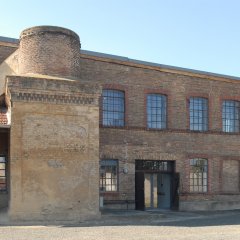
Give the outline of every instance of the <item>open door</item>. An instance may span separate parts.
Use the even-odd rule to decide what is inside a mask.
[[[135,175],[135,198],[136,206],[136,210],[145,210],[144,197],[144,173],[142,172],[136,172]]]

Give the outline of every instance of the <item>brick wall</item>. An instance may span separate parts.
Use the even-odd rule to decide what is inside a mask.
[[[8,91],[11,95],[12,109],[12,119],[10,139],[10,152],[11,186],[10,191],[11,195],[9,213],[11,219],[20,220],[69,221],[76,221],[99,217],[99,197],[98,193],[99,155],[99,114],[98,101],[100,90],[98,86],[90,83],[84,85],[78,82],[48,79],[42,79],[12,76],[8,78]]]
[[[92,82],[96,82],[100,84],[105,88],[125,90],[126,94],[126,125],[123,129],[106,127],[100,129],[100,158],[105,159],[119,159],[119,178],[120,184],[118,193],[105,194],[105,199],[122,199],[127,196],[128,199],[134,199],[135,195],[134,191],[135,179],[135,168],[134,164],[136,159],[155,160],[176,160],[176,171],[180,173],[180,185],[181,201],[206,199],[204,200],[217,200],[226,199],[227,193],[222,186],[223,176],[222,170],[225,165],[221,162],[227,159],[239,162],[240,134],[230,134],[222,133],[221,106],[223,99],[238,99],[240,90],[240,82],[223,78],[214,78],[203,76],[168,72],[159,68],[152,69],[138,64],[131,66],[127,62],[109,61],[87,56],[82,56],[81,63],[81,78]],[[168,129],[156,131],[146,129],[146,93],[161,93],[167,95],[168,101],[168,114],[167,123]],[[192,96],[207,97],[209,104],[209,131],[203,133],[191,132],[189,130],[188,98]],[[209,168],[208,177],[208,192],[203,194],[189,194],[189,159],[196,157],[204,158],[208,159]],[[239,184],[235,189],[233,199],[239,199]],[[128,174],[123,174],[123,168],[127,163],[130,169]],[[228,184],[237,179],[228,178]],[[127,160],[126,157],[126,147],[127,149]]]
[[[230,99],[239,100],[240,85],[238,81],[229,78],[194,72],[154,66],[149,66],[122,60],[111,59],[81,54],[80,66],[78,55],[80,45],[78,37],[70,31],[57,28],[39,27],[25,30],[22,34],[19,52],[19,67],[20,73],[35,73],[53,75],[64,77],[78,77],[82,84],[82,88],[90,83],[100,84],[104,88],[117,89],[125,92],[125,107],[126,113],[125,120],[126,126],[122,128],[105,128],[101,126],[101,112],[100,110],[100,159],[119,159],[119,192],[104,194],[105,199],[114,200],[134,200],[135,170],[135,159],[152,160],[176,160],[176,171],[180,173],[180,185],[181,201],[200,200],[236,200],[240,200],[239,184],[234,181],[239,177],[239,171],[234,171],[236,178],[230,178],[229,174],[239,163],[239,140],[240,134],[230,134],[222,133],[221,113],[221,107],[223,99]],[[28,83],[21,80],[29,90],[19,93],[12,92],[12,97],[17,101],[30,101],[39,102],[44,101],[53,104],[64,104],[69,101],[73,104],[87,104],[97,100],[87,97],[68,97],[75,90],[70,81],[64,86],[70,86],[65,94],[60,97],[53,91],[57,84],[50,82],[45,86],[53,89],[44,89],[45,93],[32,91],[34,79],[29,79]],[[167,96],[168,115],[167,120],[167,129],[156,131],[146,129],[146,97],[148,93],[161,93]],[[191,96],[195,96],[207,98],[209,103],[209,130],[203,133],[189,132],[189,125],[188,100]],[[197,157],[208,159],[208,192],[203,194],[189,194],[189,159]],[[234,188],[230,192],[225,190],[234,182]],[[46,82],[38,82],[37,90],[41,88]],[[127,174],[122,171],[125,167],[129,170]],[[11,89],[18,88],[18,85],[13,85]]]
[[[79,37],[75,33],[70,30],[65,29],[57,27],[43,26],[41,27],[35,27],[28,29],[24,30],[21,34],[20,38],[19,55],[19,73],[24,74],[32,73],[37,74],[51,75],[55,75],[63,77],[78,77],[79,73],[79,60],[80,42]]]
[[[17,47],[5,46],[1,46],[1,42],[0,44],[0,64],[15,51],[16,51]]]

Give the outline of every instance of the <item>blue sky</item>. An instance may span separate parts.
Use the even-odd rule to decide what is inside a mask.
[[[80,36],[82,49],[123,56],[135,59],[200,70],[236,76],[240,77],[240,0],[234,0],[67,0],[8,0],[1,1],[0,30],[0,36],[18,38],[21,31],[26,28],[38,25],[54,25],[69,28],[76,32]]]

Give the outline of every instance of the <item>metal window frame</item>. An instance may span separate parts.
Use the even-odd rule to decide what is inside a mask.
[[[240,132],[240,101],[234,100],[224,100],[222,103],[222,131],[225,132],[235,133]],[[234,106],[230,106],[230,103],[234,104],[232,105]],[[227,124],[227,121],[229,121],[229,124]],[[233,118],[230,117],[232,114]]]
[[[99,166],[100,164],[99,173],[100,177],[99,178],[99,188],[100,192],[104,192],[109,193],[114,192],[118,192],[119,186],[119,161],[116,159],[103,159],[101,160]],[[116,178],[110,178],[111,180],[111,190],[106,190],[106,179],[109,179],[107,178],[102,178],[101,175],[101,168],[104,167],[112,167],[116,167]],[[113,179],[116,180],[116,185],[113,184]],[[116,164],[107,164],[108,162],[110,163],[111,161],[115,163]],[[112,190],[113,188],[114,185],[116,188],[116,190]],[[104,181],[102,180],[105,180],[105,184],[103,183]],[[113,172],[111,168],[111,173]],[[103,163],[105,164],[102,164]],[[111,175],[112,177],[112,174]]]
[[[146,97],[147,101],[146,107],[147,121],[147,128],[150,129],[166,129],[167,127],[167,95],[158,93],[148,93]],[[158,101],[158,99],[155,100],[156,106],[151,106],[153,101],[152,98],[153,97],[159,98],[160,101]],[[155,110],[156,111],[156,114],[152,114],[153,110]],[[152,117],[155,116],[155,121],[151,120],[154,118]],[[157,106],[158,104],[156,103],[160,103],[160,106]],[[157,113],[158,111],[159,110],[160,110],[160,114]],[[152,110],[149,113],[149,108]],[[160,127],[157,127],[158,124],[160,124]],[[155,124],[156,126],[154,127],[153,125]],[[151,119],[150,121],[149,119],[150,117]],[[151,100],[148,99],[151,98]],[[150,108],[149,105],[150,105],[151,105]]]
[[[5,179],[5,188],[3,189],[2,190],[0,186],[0,192],[4,192],[4,193],[8,192],[8,170],[7,172],[8,163],[7,156],[3,154],[0,154],[0,157],[4,157],[5,159],[4,163],[5,165],[5,169],[0,169],[1,172],[2,170],[5,171],[5,175],[4,177],[0,177],[1,178]]]
[[[102,124],[103,126],[107,126],[124,127],[125,125],[125,116],[126,112],[125,99],[125,91],[114,89],[103,89],[102,98]],[[106,100],[103,98],[112,98],[113,104],[113,110],[108,109],[108,103],[104,101]],[[115,118],[109,116],[111,115],[115,115],[113,114],[118,114],[123,117],[121,118]],[[120,98],[123,102],[122,107],[119,100]],[[107,107],[105,105],[106,103]]]
[[[189,129],[192,131],[208,131],[209,127],[209,107],[208,98],[202,97],[190,97],[189,100]],[[198,109],[197,107],[198,105]]]
[[[189,160],[190,169],[189,176],[189,191],[192,193],[207,193],[208,191],[208,159],[204,158],[193,158]],[[204,162],[204,164],[198,164],[199,161]],[[206,187],[206,191],[204,191],[204,187]],[[206,175],[206,177],[204,177],[204,172]],[[206,181],[206,185],[205,183]]]

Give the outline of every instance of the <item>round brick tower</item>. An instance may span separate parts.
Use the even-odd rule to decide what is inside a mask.
[[[50,75],[65,77],[78,77],[80,73],[80,67],[79,63],[80,57],[80,40],[78,35],[71,30],[59,27],[51,26],[39,26],[35,27],[29,28],[22,32],[20,36],[19,59],[19,74],[30,74],[28,73]]]

